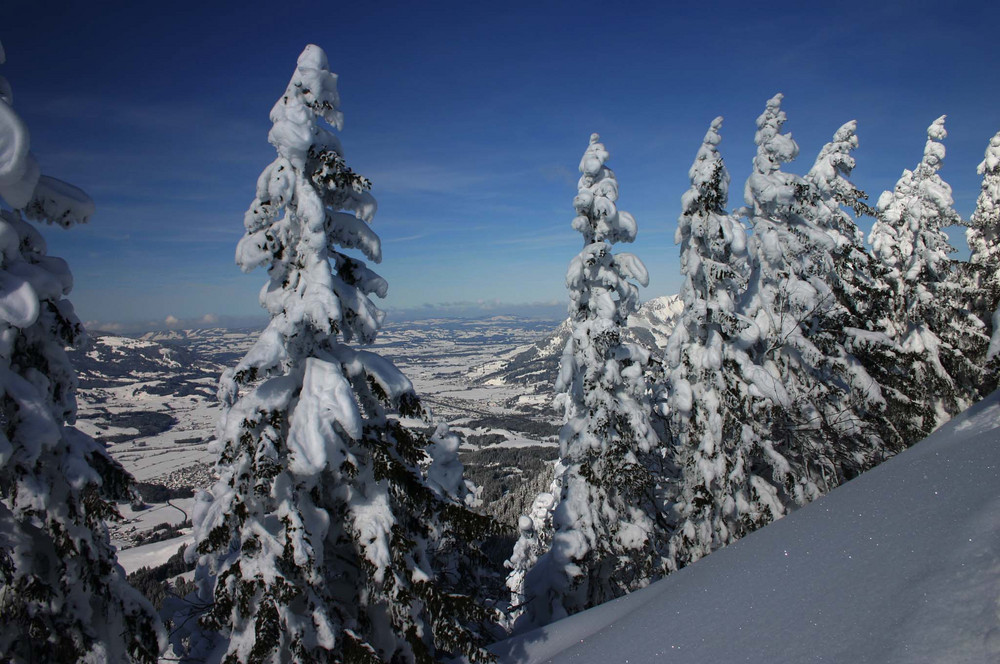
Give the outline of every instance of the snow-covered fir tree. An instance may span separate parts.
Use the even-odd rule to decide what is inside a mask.
[[[513,630],[518,619],[524,612],[528,597],[525,594],[525,576],[534,567],[538,560],[549,548],[553,534],[552,519],[555,503],[555,495],[551,491],[559,491],[559,477],[562,473],[562,467],[556,467],[556,479],[549,492],[542,492],[536,496],[528,514],[520,517],[518,523],[518,536],[511,556],[504,564],[510,571],[506,580],[506,586],[511,592],[510,607],[503,619],[503,627],[509,631]]]
[[[741,332],[750,327],[735,309],[746,284],[749,272],[745,231],[739,219],[727,212],[729,175],[718,149],[722,117],[713,120],[690,170],[691,188],[684,194],[675,240],[681,247],[682,298],[685,309],[667,344],[666,353],[669,419],[679,477],[672,493],[674,529],[669,548],[670,567],[676,569],[696,560],[782,515],[784,511],[766,475],[760,475],[754,459],[764,452],[746,417],[757,410],[743,374],[754,369],[741,341]]]
[[[269,140],[279,154],[258,178],[257,195],[245,217],[246,234],[237,248],[237,262],[245,272],[266,265],[270,279],[259,296],[271,320],[251,351],[219,381],[223,410],[217,430],[220,480],[199,502],[194,516],[199,564],[196,577],[201,600],[212,605],[201,620],[202,634],[178,632],[177,646],[193,656],[222,644],[225,662],[436,662],[461,654],[475,661],[490,657],[482,650],[487,612],[468,591],[478,589],[477,543],[491,523],[466,508],[475,501],[457,457],[458,439],[442,425],[429,437],[402,426],[397,416],[425,416],[410,382],[386,358],[347,344],[372,342],[384,317],[369,296],[385,297],[387,283],[347,250],[355,250],[374,263],[381,260],[380,240],[368,225],[376,209],[367,180],[347,168],[339,139],[322,121],[340,130],[342,121],[336,82],[323,50],[311,44],[302,52],[289,85],[272,110]]]
[[[827,352],[833,350],[840,360],[834,366],[843,385],[852,395],[846,415],[860,420],[858,433],[875,431],[878,437],[858,444],[857,451],[872,446],[856,470],[863,470],[922,437],[914,427],[916,420],[913,403],[905,396],[910,380],[907,370],[911,360],[885,331],[892,327],[890,318],[892,290],[887,281],[888,272],[885,266],[867,250],[863,234],[847,208],[858,214],[874,215],[875,211],[865,203],[868,197],[849,180],[855,164],[852,153],[858,146],[857,121],[850,121],[838,129],[832,140],[823,147],[805,178],[808,187],[799,190],[801,214],[832,238],[831,263],[821,263],[827,269],[823,276],[834,293],[835,303],[824,309],[821,328],[806,333]]]
[[[649,352],[623,341],[622,334],[628,315],[638,307],[638,284],[645,285],[649,279],[643,263],[633,254],[611,252],[615,243],[633,241],[637,232],[634,217],[616,207],[618,184],[612,171],[604,164],[610,156],[595,133],[580,163],[581,178],[574,203],[577,213],[572,226],[584,236],[584,248],[571,262],[567,274],[572,332],[563,353],[556,385],[556,405],[565,414],[560,436],[561,470],[553,484],[552,532],[547,549],[524,575],[523,589],[514,588],[514,599],[523,598],[523,612],[515,625],[516,631],[542,625],[619,596],[645,585],[662,573],[665,529],[656,497],[656,477],[652,471],[659,457],[658,441],[650,423],[649,391],[644,374]]]
[[[71,426],[76,416],[76,375],[64,349],[81,345],[86,335],[67,297],[74,281],[65,261],[47,254],[45,239],[25,218],[68,226],[87,221],[95,209],[89,197],[74,186],[43,175],[29,149],[31,140],[26,126],[13,109],[10,84],[0,76],[0,199],[11,209],[0,210],[0,660],[7,662],[155,662],[167,639],[150,603],[128,584],[110,543],[107,521],[121,518],[115,501],[139,501],[132,478],[96,441]]]
[[[974,212],[968,223],[969,227],[966,234],[971,253],[970,259],[975,297],[972,304],[973,310],[983,322],[989,325],[992,336],[989,351],[991,358],[1000,352],[1000,318],[996,317],[1000,306],[1000,131],[990,141],[983,160],[978,167],[978,172],[983,178],[981,189]]]
[[[978,397],[986,375],[977,358],[984,357],[988,339],[983,323],[965,307],[966,293],[949,254],[954,252],[944,231],[946,227],[959,224],[961,220],[953,208],[951,189],[938,173],[946,152],[942,140],[947,136],[942,115],[929,127],[923,158],[913,171],[904,170],[893,191],[884,191],[877,204],[878,217],[868,238],[874,252],[890,270],[889,282],[893,291],[891,333],[905,351],[916,359],[910,370],[911,399],[920,405],[923,430],[928,432],[965,408]]]
[[[755,424],[776,484],[782,488],[786,505],[801,505],[821,495],[881,459],[882,444],[873,428],[866,423],[867,416],[885,405],[877,385],[844,346],[840,335],[847,314],[832,289],[834,238],[814,222],[816,207],[810,202],[809,182],[781,170],[782,165],[797,157],[798,147],[790,135],[780,133],[786,118],[779,94],[768,101],[766,112],[758,118],[755,140],[759,148],[744,192],[753,233],[749,243],[753,269],[741,305],[742,314],[753,322],[748,350],[760,373],[752,385],[775,405],[766,421],[757,418]]]

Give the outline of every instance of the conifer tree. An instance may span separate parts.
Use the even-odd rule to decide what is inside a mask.
[[[755,370],[742,344],[741,333],[752,326],[735,310],[749,278],[746,235],[740,220],[727,212],[729,175],[718,149],[722,117],[713,120],[690,170],[691,188],[684,194],[675,240],[681,247],[683,313],[668,342],[666,353],[669,416],[679,476],[672,496],[675,525],[669,548],[669,565],[674,570],[696,560],[782,515],[784,510],[759,461],[766,454],[749,418],[762,407],[763,400],[752,396],[744,375]]]
[[[166,638],[150,603],[128,584],[110,542],[106,521],[121,519],[115,501],[139,501],[132,478],[96,441],[71,426],[76,416],[76,375],[64,349],[82,345],[86,334],[67,297],[74,281],[65,261],[47,254],[44,238],[25,218],[68,226],[86,222],[95,210],[92,200],[76,187],[41,174],[29,147],[29,131],[13,109],[10,85],[0,76],[0,199],[12,209],[0,210],[0,486],[0,658],[5,662],[155,662]]]
[[[661,508],[656,499],[656,478],[650,469],[655,463],[658,442],[650,423],[650,403],[644,372],[649,353],[621,338],[627,317],[638,305],[638,284],[646,285],[648,278],[644,264],[633,254],[611,252],[615,243],[633,241],[637,230],[633,216],[616,208],[618,185],[613,173],[605,164],[609,155],[595,133],[582,159],[578,194],[574,200],[577,215],[572,226],[584,236],[584,248],[571,262],[567,275],[572,333],[563,353],[556,385],[556,405],[563,410],[565,422],[560,432],[561,471],[554,481],[551,540],[548,548],[524,576],[524,612],[516,623],[516,631],[548,623],[639,588],[663,572],[664,526],[659,523]]]
[[[745,195],[753,229],[750,245],[753,265],[749,286],[742,302],[742,313],[753,321],[757,331],[748,352],[770,377],[770,397],[777,406],[767,427],[760,435],[767,443],[775,480],[783,488],[785,504],[800,505],[818,497],[881,459],[883,444],[866,419],[885,405],[877,385],[843,344],[841,334],[847,315],[831,286],[836,280],[831,256],[835,248],[834,238],[813,221],[817,209],[811,199],[809,182],[781,170],[781,165],[794,159],[799,149],[790,136],[780,133],[786,117],[780,108],[781,94],[770,100],[764,114],[758,119],[757,152]]]
[[[840,376],[851,395],[849,416],[857,417],[859,430],[875,431],[878,437],[869,441],[873,447],[856,470],[863,470],[924,436],[913,427],[915,421],[914,404],[905,396],[910,380],[906,369],[912,361],[885,331],[892,326],[887,316],[891,309],[891,289],[887,281],[888,271],[865,247],[863,233],[845,207],[859,214],[874,215],[875,211],[864,202],[868,197],[849,180],[856,163],[851,153],[858,145],[856,120],[842,126],[821,150],[813,166],[804,178],[807,186],[799,192],[801,214],[832,238],[831,263],[824,263],[829,269],[824,276],[833,291],[836,303],[825,310],[824,328],[813,332],[813,339],[828,352],[832,344],[843,346],[835,351],[843,360],[838,366]]]
[[[983,160],[979,165],[977,171],[983,178],[981,190],[974,213],[969,221],[966,236],[971,251],[970,264],[974,280],[973,286],[976,296],[972,304],[973,310],[988,327],[992,337],[989,350],[991,358],[1000,350],[1000,321],[996,314],[1000,305],[1000,131],[990,141]]]
[[[976,359],[984,356],[988,340],[983,323],[966,308],[964,291],[949,254],[954,252],[944,231],[947,226],[960,224],[961,219],[952,207],[951,187],[938,174],[945,152],[942,142],[946,135],[943,115],[930,126],[922,160],[913,171],[904,170],[893,191],[884,191],[877,202],[878,218],[869,237],[874,253],[889,269],[893,297],[891,331],[903,350],[915,358],[910,375],[912,390],[911,399],[919,404],[923,416],[922,429],[929,432],[965,408],[978,397],[986,375]]]
[[[488,521],[466,509],[475,500],[457,457],[458,439],[441,424],[430,438],[402,426],[396,416],[425,416],[410,382],[387,359],[347,344],[372,342],[384,318],[369,296],[385,297],[387,282],[344,250],[355,249],[373,262],[381,261],[380,238],[368,227],[376,208],[367,180],[346,166],[340,141],[321,121],[342,128],[336,81],[322,49],[311,44],[302,52],[289,85],[272,110],[269,140],[279,155],[258,178],[257,195],[245,217],[246,233],[237,248],[237,262],[244,271],[267,265],[270,279],[259,297],[271,320],[251,351],[221,378],[219,391],[224,410],[217,429],[220,480],[200,502],[195,514],[200,598],[211,605],[200,626],[223,641],[226,662],[437,662],[461,654],[476,662],[488,658],[481,629],[488,616],[467,590],[478,588],[477,543],[487,533]],[[181,632],[194,656],[215,644]]]
[[[529,514],[520,516],[518,524],[518,538],[515,543],[510,559],[505,561],[505,565],[510,571],[506,580],[506,586],[511,592],[510,607],[505,613],[502,626],[508,631],[512,631],[521,615],[523,615],[528,598],[525,592],[525,576],[535,566],[539,557],[549,550],[553,533],[552,520],[555,504],[555,493],[559,490],[559,477],[562,473],[562,467],[557,465],[555,472],[556,477],[549,492],[543,492],[537,495],[532,504]]]

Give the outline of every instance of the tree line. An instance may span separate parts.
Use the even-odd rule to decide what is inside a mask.
[[[347,166],[337,132],[343,126],[336,79],[321,48],[309,45],[300,56],[290,82],[270,112],[275,160],[260,174],[235,259],[244,272],[263,266],[269,276],[259,300],[271,319],[255,344],[219,381],[218,482],[197,496],[193,517],[195,541],[184,556],[197,567],[191,594],[164,600],[162,616],[125,580],[106,529],[121,500],[139,500],[135,482],[101,445],[74,428],[76,377],[64,350],[83,343],[84,331],[67,297],[73,282],[65,262],[47,255],[43,238],[27,219],[72,225],[89,219],[94,203],[75,187],[40,174],[6,82],[1,80],[0,210],[0,610],[0,653],[6,662],[198,660],[213,655],[225,662],[433,662],[456,657],[489,662],[488,644],[641,588],[803,505],[914,443],[996,386],[1000,285],[997,258],[1000,134],[993,138],[980,169],[984,187],[969,225],[970,262],[954,262],[943,228],[961,222],[939,170],[944,155],[944,117],[930,125],[923,160],[870,208],[851,180],[856,123],[841,126],[804,177],[783,170],[798,154],[777,94],[757,121],[757,151],[741,207],[729,210],[729,176],[719,150],[723,118],[713,120],[692,166],[675,237],[681,249],[683,315],[665,348],[652,352],[624,339],[623,329],[648,279],[642,260],[613,246],[636,239],[637,220],[617,206],[620,188],[596,133],[584,152],[572,226],[584,240],[567,273],[572,329],[555,383],[556,405],[564,417],[553,481],[519,520],[519,535],[504,572],[510,596],[501,596],[483,549],[498,526],[481,511],[481,490],[467,479],[458,456],[460,439],[422,405],[410,382],[390,361],[368,350],[385,317],[371,299],[386,296],[387,282],[369,266],[381,262],[381,241],[368,225],[377,209],[370,181]],[[876,216],[868,247],[855,220],[860,213]]]

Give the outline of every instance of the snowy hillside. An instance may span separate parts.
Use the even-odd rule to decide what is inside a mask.
[[[501,662],[525,664],[532,662],[724,662],[979,663],[1000,661],[1000,395],[998,391],[912,448],[787,517],[639,592],[493,647]]]
[[[67,353],[79,376],[77,427],[107,446],[109,451],[138,480],[172,486],[198,487],[208,476],[209,465],[214,459],[207,449],[217,419],[216,384],[223,367],[211,358],[183,345],[97,333],[85,348]]]
[[[107,334],[92,335],[90,344],[83,349],[69,351],[70,358],[77,371],[81,389],[88,390],[117,387],[141,383],[136,389],[153,394],[183,396],[197,393],[214,398],[215,382],[223,366],[192,348],[181,345]]]
[[[644,303],[635,313],[630,315],[628,319],[628,334],[632,340],[643,344],[648,348],[664,348],[673,329],[683,310],[684,304],[678,295],[670,295],[654,298]]]
[[[557,373],[560,359],[570,333],[570,322],[567,318],[550,334],[531,345],[518,348],[505,355],[486,363],[473,366],[468,373],[469,378],[486,385],[518,385],[527,387],[532,392],[550,393]],[[676,294],[654,298],[646,302],[628,319],[627,340],[642,345],[651,350],[665,347],[670,334],[683,309],[683,303]]]
[[[207,358],[223,367],[231,365],[238,361],[255,342],[260,333],[260,328],[243,328],[239,329],[219,328],[200,328],[149,332],[141,336],[141,340],[159,343],[174,348],[183,348]]]

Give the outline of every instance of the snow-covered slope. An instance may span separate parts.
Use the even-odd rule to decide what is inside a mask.
[[[684,304],[678,295],[656,297],[644,303],[637,312],[628,317],[628,333],[632,339],[652,349],[657,348],[665,348],[671,332],[683,311]]]
[[[497,359],[472,367],[467,374],[470,379],[488,385],[524,385],[528,390],[550,392],[557,373],[560,359],[570,334],[570,326],[568,318],[550,334],[532,345],[520,347]],[[657,297],[644,303],[628,320],[627,341],[639,343],[651,350],[665,347],[670,334],[683,309],[683,303],[677,295]]]
[[[721,662],[980,663],[1000,661],[1000,396],[997,392],[912,448],[783,519],[645,589],[494,647],[502,662],[671,662]]]
[[[223,367],[227,367],[236,363],[256,341],[261,332],[261,328],[243,328],[239,329],[217,328],[201,328],[197,329],[170,330],[149,332],[141,336],[141,341],[154,342],[173,348],[182,348],[208,359]]]
[[[139,480],[174,487],[200,488],[211,477],[207,467],[215,458],[207,449],[217,421],[216,384],[223,367],[212,359],[181,345],[107,334],[95,334],[86,348],[68,352],[79,378],[77,428],[108,446],[109,453]],[[121,532],[135,524],[120,524],[113,535],[119,543],[125,539]]]
[[[91,343],[85,349],[69,351],[69,357],[78,373],[80,388],[86,390],[119,387],[129,385],[141,385],[138,390],[152,394],[182,396],[196,393],[214,399],[216,382],[223,366],[182,345],[160,343],[156,341],[106,334],[92,335]]]

